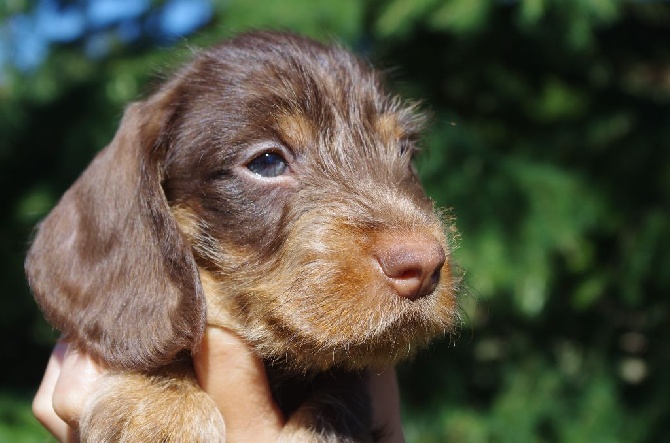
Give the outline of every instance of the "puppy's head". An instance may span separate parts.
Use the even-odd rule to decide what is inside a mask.
[[[50,320],[73,339],[113,365],[150,368],[169,361],[180,350],[197,348],[208,311],[209,322],[233,328],[251,342],[262,356],[305,370],[342,366],[353,368],[393,363],[437,335],[450,331],[458,320],[449,244],[443,225],[412,169],[411,161],[421,120],[413,108],[384,92],[374,70],[345,51],[286,34],[256,33],[239,36],[201,55],[146,101],[130,107],[113,143],[102,152],[44,222],[29,255],[27,270],[35,293]]]

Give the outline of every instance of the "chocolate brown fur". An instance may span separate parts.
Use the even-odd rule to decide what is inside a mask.
[[[447,231],[410,166],[422,120],[413,107],[384,92],[377,73],[345,50],[287,34],[261,32],[241,35],[197,56],[151,97],[128,108],[113,142],[101,152],[40,226],[26,263],[30,284],[48,320],[71,341],[114,369],[106,391],[93,400],[82,422],[83,436],[93,441],[145,441],[141,435],[166,435],[169,441],[223,441],[223,422],[215,408],[195,386],[188,364],[174,363],[198,349],[206,323],[232,329],[249,342],[266,363],[287,418],[286,441],[367,441],[373,439],[364,387],[365,369],[396,364],[435,337],[452,331],[457,322],[456,281],[452,274]],[[420,261],[443,259],[429,289],[407,299],[385,269],[414,258]],[[288,171],[276,177],[261,177],[248,170],[249,163],[263,152],[276,152],[286,160]],[[192,423],[179,434],[165,428],[169,422]],[[137,419],[137,399],[147,398],[142,419]],[[181,420],[162,419],[171,404]],[[396,243],[417,250],[395,252]]]

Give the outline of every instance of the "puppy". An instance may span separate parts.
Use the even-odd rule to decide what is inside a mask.
[[[422,118],[413,106],[385,92],[374,69],[344,50],[285,33],[259,32],[241,35],[197,56],[146,100],[128,106],[113,142],[101,151],[39,227],[25,264],[29,283],[48,321],[71,343],[113,368],[103,390],[89,403],[80,424],[83,441],[125,441],[215,442],[225,440],[223,418],[194,381],[189,355],[197,352],[207,323],[230,329],[246,340],[266,364],[276,399],[288,419],[283,438],[287,441],[374,441],[384,430],[372,429],[365,380],[367,370],[393,365],[433,339],[453,330],[458,323],[457,288],[450,253],[452,232],[423,191],[411,163]]]

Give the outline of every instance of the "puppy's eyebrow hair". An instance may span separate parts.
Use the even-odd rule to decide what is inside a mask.
[[[290,148],[294,151],[299,151],[306,148],[307,144],[317,139],[319,130],[312,120],[302,112],[294,112],[290,113],[280,112],[275,115],[275,122],[274,126],[278,137]]]

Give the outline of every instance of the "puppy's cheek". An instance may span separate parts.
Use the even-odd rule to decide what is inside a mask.
[[[320,343],[325,347],[342,346],[365,342],[376,332],[383,330],[386,324],[395,320],[398,312],[397,304],[388,288],[379,281],[372,266],[362,260],[357,264],[346,261],[344,257],[331,256],[322,258],[303,266],[301,270],[279,295],[280,299],[277,310],[286,326],[300,335],[305,340]]]

